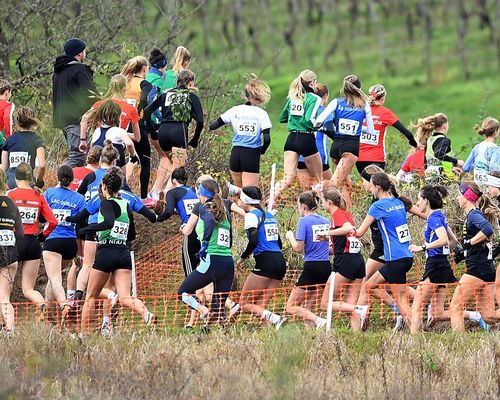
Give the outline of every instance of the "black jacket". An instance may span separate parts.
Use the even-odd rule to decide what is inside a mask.
[[[63,55],[56,58],[54,65],[53,84],[53,126],[56,128],[63,128],[68,125],[79,124],[82,116],[91,106],[97,100],[91,98],[92,92],[96,92],[96,88],[93,79],[93,71],[86,65],[81,63],[72,57]]]

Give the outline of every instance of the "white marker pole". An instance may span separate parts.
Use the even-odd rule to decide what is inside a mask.
[[[137,297],[137,289],[136,272],[135,259],[135,255],[134,251],[131,251],[131,255],[132,273],[132,297]]]
[[[330,278],[329,294],[328,299],[327,314],[327,318],[326,331],[328,331],[331,329],[333,310],[334,284],[335,286],[335,272],[332,271]]]
[[[272,165],[271,182],[269,199],[268,206],[268,210],[272,210],[274,203],[275,182],[276,176],[276,163],[273,163]]]

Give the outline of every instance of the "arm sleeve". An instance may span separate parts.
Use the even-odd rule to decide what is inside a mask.
[[[472,150],[469,156],[465,162],[463,167],[463,171],[465,172],[469,172],[472,170],[473,170],[474,165],[476,156],[477,156],[477,144]]]
[[[249,228],[251,229],[246,230],[248,241],[247,247],[241,255],[241,258],[244,259],[248,258],[252,253],[254,251],[258,244],[258,229],[256,228]]]
[[[161,94],[163,95],[158,96],[153,102],[143,109],[143,119],[147,121],[151,120],[151,114],[159,108],[161,104],[165,101],[165,94]]]
[[[220,117],[210,123],[209,129],[211,130],[215,130],[225,125],[225,124],[224,120]]]
[[[66,221],[72,223],[77,223],[86,221],[90,215],[89,211],[85,208],[83,210],[72,216],[69,216],[65,218]]]
[[[374,133],[375,131],[374,125],[373,122],[371,110],[371,106],[367,102],[365,105],[365,110],[366,116],[365,114],[366,126],[366,132],[370,134]]]
[[[405,136],[412,147],[417,147],[418,145],[412,133],[398,120],[392,125],[395,128]]]
[[[172,190],[167,191],[166,198],[166,204],[165,209],[162,214],[158,217],[157,221],[162,222],[168,219],[174,214],[175,210],[175,206],[177,202],[176,200],[175,193],[175,189],[170,189]]]
[[[457,163],[457,159],[446,154],[451,147],[451,142],[449,138],[445,137],[440,137],[434,142],[433,147],[434,156],[438,159],[442,161],[450,162],[454,165],[458,164]]]
[[[139,210],[138,214],[142,215],[148,219],[150,223],[156,223],[157,221],[157,219],[156,214],[145,206],[144,206]]]
[[[270,129],[265,129],[262,131],[262,135],[263,143],[261,149],[261,154],[265,154],[271,143]]]
[[[115,218],[114,203],[119,209],[119,205],[112,201],[105,200],[101,202],[100,211],[103,217],[103,222],[95,224],[91,224],[86,227],[82,228],[79,233],[84,234],[110,229],[114,226]]]
[[[95,181],[96,177],[95,172],[92,172],[85,177],[77,190],[78,193],[84,195],[87,193],[88,189],[88,185],[94,181]]]
[[[469,222],[473,225],[485,235],[485,236],[490,237],[493,233],[493,229],[491,225],[482,214],[475,212],[477,213],[471,214]]]
[[[15,234],[16,240],[19,240],[23,238],[24,236],[24,231],[22,221],[19,210],[18,209],[14,204],[12,204],[13,208],[14,206],[16,210],[15,225]]]
[[[337,99],[333,99],[316,119],[314,125],[314,126],[318,128],[319,127],[328,119],[329,115],[332,115],[337,106]]]
[[[137,108],[138,112],[140,113],[147,106],[148,102],[148,96],[150,92],[152,89],[152,84],[146,80],[143,80],[140,85],[141,90],[139,104]]]
[[[195,120],[196,124],[194,135],[192,141],[197,144],[201,133],[203,129],[204,125],[204,121],[202,105],[197,95],[191,94],[192,106],[191,116]]]
[[[43,232],[43,237],[48,237],[53,230],[57,227],[58,223],[58,222],[53,213],[44,196],[40,194],[41,206],[41,214],[44,218],[48,224],[46,228]]]
[[[288,97],[287,100],[281,113],[279,119],[280,123],[286,123],[288,122],[289,112],[289,106],[290,100]]]
[[[205,210],[203,210],[200,214],[199,218],[203,220],[204,224],[204,231],[202,239],[202,242],[209,242],[213,233],[215,226],[215,218],[213,214]]]

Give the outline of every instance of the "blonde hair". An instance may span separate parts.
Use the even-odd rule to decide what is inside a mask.
[[[434,133],[435,129],[441,127],[448,122],[447,116],[443,113],[438,113],[431,116],[426,117],[422,119],[418,119],[416,123],[411,123],[409,127],[417,129],[415,137],[416,141],[421,145],[425,146],[429,137]]]
[[[349,75],[344,78],[342,87],[340,91],[340,95],[344,98],[349,105],[354,108],[364,108],[367,103],[369,103],[369,97],[359,88],[354,84],[359,81],[358,76],[354,75]]]
[[[107,92],[105,93],[104,98],[110,98],[116,95],[118,95],[122,98],[124,97],[127,84],[127,79],[124,75],[120,74],[113,75],[109,83]]]
[[[271,97],[271,90],[267,84],[259,79],[255,74],[250,74],[245,77],[247,81],[244,92],[244,96],[251,104],[256,105],[265,105],[270,101]]]
[[[315,73],[310,70],[303,70],[299,75],[299,76],[292,81],[289,87],[288,97],[292,100],[301,101],[305,100],[306,92],[305,87],[309,87],[311,82],[313,82],[317,78]]]
[[[499,121],[496,119],[492,117],[489,117],[485,118],[480,126],[476,124],[474,128],[477,132],[478,134],[482,136],[489,137],[493,136],[496,132],[498,132],[500,128]]]
[[[149,66],[149,62],[145,57],[141,56],[137,56],[127,61],[127,62],[124,66],[121,71],[121,74],[125,76],[128,81],[129,81],[146,66],[150,67]]]
[[[172,66],[172,70],[176,73],[178,74],[181,70],[185,68],[183,65],[191,60],[191,55],[187,48],[183,46],[178,46],[175,52]]]
[[[368,91],[369,95],[369,99],[370,105],[379,105],[382,103],[381,99],[385,97],[387,92],[386,91],[385,87],[381,84],[377,84],[370,86],[370,87]]]

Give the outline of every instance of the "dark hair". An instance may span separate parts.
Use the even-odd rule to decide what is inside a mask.
[[[219,186],[217,182],[213,179],[210,179],[203,181],[202,186],[206,189],[214,194],[212,200],[209,205],[210,210],[213,214],[217,223],[221,222],[226,216],[225,207],[222,198],[219,193]]]
[[[328,187],[323,189],[323,195],[324,199],[329,200],[336,206],[344,210],[346,210],[346,203],[341,193],[337,188],[333,187]]]
[[[258,200],[262,200],[262,193],[259,187],[255,186],[246,186],[242,188],[242,192],[253,199]],[[260,204],[252,204],[250,205],[260,210],[262,213],[261,222],[260,220],[259,227],[263,224],[265,220],[265,212]]]
[[[448,195],[448,191],[444,186],[440,185],[425,185],[420,192],[420,196],[424,199],[428,200],[431,210],[441,209],[443,206],[443,199]]]
[[[0,95],[3,95],[6,91],[11,90],[11,86],[9,82],[8,81],[4,79],[0,79]]]
[[[87,164],[98,164],[101,157],[103,149],[101,146],[95,145],[89,149],[86,160]]]
[[[149,57],[149,64],[157,68],[162,68],[166,66],[168,62],[167,61],[166,54],[160,49],[155,47],[151,51]]]
[[[100,126],[102,123],[111,127],[116,126],[120,126],[120,120],[122,111],[119,105],[111,100],[106,100],[95,110],[91,110],[90,115],[88,119],[88,125],[90,130],[93,130]]]
[[[299,195],[298,200],[299,203],[307,206],[310,211],[314,211],[318,207],[319,199],[315,192],[309,191],[307,192],[303,192],[303,193]]]
[[[494,204],[489,196],[483,193],[478,185],[474,182],[462,182],[465,184],[479,197],[476,204],[479,209],[494,228],[497,229],[499,225],[498,221],[500,217],[500,209]]]
[[[195,80],[196,76],[193,72],[187,69],[182,70],[178,73],[177,78],[176,84],[177,88],[187,88],[187,86],[190,82]]]
[[[15,172],[15,179],[18,180],[25,180],[29,182],[33,182],[33,171],[29,163],[22,162],[16,167]]]
[[[57,172],[57,178],[61,186],[65,188],[69,187],[71,183],[72,183],[74,178],[74,174],[72,169],[70,166],[66,165],[61,165],[63,166],[60,166]]]
[[[317,83],[316,86],[315,94],[322,98],[326,95],[330,94],[329,93],[329,90],[327,86],[325,84],[321,83]]]
[[[119,155],[119,154],[116,148],[115,148],[110,140],[105,140],[104,142],[104,146],[102,149],[100,158],[100,162],[102,163],[111,164],[118,159]]]
[[[407,211],[414,205],[411,200],[405,196],[401,196],[399,195],[393,182],[387,174],[383,172],[379,172],[371,175],[371,183],[376,186],[379,186],[382,190],[382,191],[390,193],[394,197],[400,199],[404,204]]]
[[[119,168],[115,167],[116,168],[110,168],[102,178],[102,183],[107,189],[109,194],[116,195],[122,187],[123,179],[123,174]]]
[[[174,169],[171,175],[171,179],[173,180],[174,179],[180,183],[184,185],[188,182],[188,175],[185,168],[183,167],[179,167],[175,169]]]
[[[35,116],[33,110],[25,106],[21,106],[16,113],[15,122],[18,127],[24,129],[31,129],[32,127],[41,125],[41,123]]]

